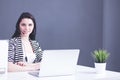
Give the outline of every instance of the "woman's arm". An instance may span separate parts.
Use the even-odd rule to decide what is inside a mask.
[[[8,72],[13,72],[26,71],[34,71],[40,69],[40,63],[34,63],[30,64],[22,62],[18,62],[17,64],[13,64],[12,62],[8,62]]]

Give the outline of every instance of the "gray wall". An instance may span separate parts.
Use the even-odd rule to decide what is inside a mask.
[[[104,33],[103,38],[104,43],[103,41],[103,47],[107,49],[110,53],[110,57],[108,61],[107,69],[109,69],[115,71],[120,71],[120,61],[119,63],[120,59],[120,48],[119,50],[120,46],[120,0],[105,0],[104,3],[104,17],[103,21],[104,19],[103,23],[104,21],[103,25],[104,31],[103,29]]]
[[[15,29],[15,25],[18,18],[21,13],[25,11],[31,12],[35,17],[37,22],[37,39],[40,43],[43,50],[46,49],[68,49],[77,48],[81,50],[81,55],[80,53],[78,64],[87,66],[94,67],[93,57],[92,59],[91,54],[91,53],[94,49],[98,49],[103,47],[103,42],[106,49],[108,45],[106,36],[111,32],[107,31],[106,33],[107,28],[110,28],[106,25],[110,22],[107,22],[107,19],[110,17],[106,17],[107,13],[112,12],[111,10],[106,11],[109,7],[109,1],[97,0],[33,0],[35,1],[31,0],[27,1],[28,0],[18,0],[20,1],[14,0],[1,0],[0,3],[0,39],[9,39],[13,33]],[[112,64],[113,61],[117,55],[111,54],[114,56],[111,56],[109,61],[108,68],[110,70],[114,70],[119,71],[119,68],[118,68]],[[108,6],[105,5],[108,4]],[[117,35],[119,34],[117,33],[116,33]],[[120,65],[119,62],[118,65]],[[118,69],[113,69],[116,68]],[[105,6],[105,10],[104,8]],[[105,27],[105,31],[104,29]]]

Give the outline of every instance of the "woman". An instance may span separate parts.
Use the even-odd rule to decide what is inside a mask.
[[[26,12],[25,12],[23,13],[22,13],[18,20],[16,24],[16,28],[15,32],[12,37],[9,41],[9,45],[8,58],[8,70],[9,72],[18,71],[29,71],[38,70],[40,68],[39,64],[40,66],[40,62],[42,58],[42,51],[40,47],[38,42],[35,40],[36,30],[36,23],[34,18],[30,13]]]

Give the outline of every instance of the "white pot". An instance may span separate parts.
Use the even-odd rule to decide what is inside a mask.
[[[95,63],[95,67],[96,73],[100,74],[104,74],[106,70],[106,63]]]

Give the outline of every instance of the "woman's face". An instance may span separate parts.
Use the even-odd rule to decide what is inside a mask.
[[[23,18],[20,23],[19,25],[22,38],[23,37],[29,37],[29,36],[32,32],[34,28],[34,24],[32,20],[33,19],[27,18]]]

